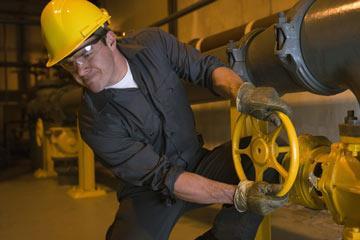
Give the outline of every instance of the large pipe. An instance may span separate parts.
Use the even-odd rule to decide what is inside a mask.
[[[226,49],[230,48],[230,53],[229,63],[242,77],[258,86],[274,86],[281,94],[302,91],[308,91],[322,95],[333,95],[348,89],[352,90],[359,101],[360,97],[360,44],[360,29],[359,25],[360,13],[360,0],[339,0],[335,1],[321,0],[302,0],[292,8],[284,13],[278,14],[274,21],[263,28],[258,28],[251,27],[251,31],[247,31],[249,24],[238,27],[240,34],[243,29],[245,34],[237,44],[219,47],[215,43],[216,49],[210,49],[206,48],[206,52],[217,55],[224,60]],[[222,34],[225,38],[221,38],[220,43],[224,44],[227,35],[228,40],[238,40],[227,31]],[[213,35],[202,41],[202,45],[210,39],[215,39]],[[205,47],[198,46],[199,50]]]
[[[55,125],[76,125],[76,116],[78,108],[80,105],[82,93],[82,89],[81,87],[70,84],[63,86],[57,86],[55,81],[53,85],[43,86],[39,88],[36,92],[36,98],[29,102],[27,106],[27,111],[29,118],[35,121],[39,118],[41,118],[48,123]]]
[[[248,24],[243,25],[227,30],[223,32],[212,35],[203,39],[197,39],[193,40],[190,44],[194,45],[196,48],[202,52],[205,52],[217,48],[221,47],[229,43],[229,40],[236,41],[240,40],[244,35],[254,29],[261,28],[267,28],[277,20],[277,14],[274,14],[267,17],[249,22]]]
[[[359,101],[360,99],[360,0],[342,0],[333,1],[319,0],[314,2],[307,12],[303,20],[301,31],[301,48],[304,61],[309,70],[317,80],[329,86],[340,89],[350,88]]]

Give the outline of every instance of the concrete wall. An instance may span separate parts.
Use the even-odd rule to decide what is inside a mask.
[[[155,22],[167,16],[168,15],[167,4],[167,0],[152,0],[150,1],[144,0],[124,1],[108,0],[102,0],[102,6],[109,11],[110,15],[112,16],[111,21],[111,27],[118,31],[129,31],[138,29],[146,27]]]
[[[204,8],[199,10],[180,19],[179,20],[179,38],[186,42],[192,39],[205,37],[246,23],[252,20],[259,19],[289,8],[295,4],[298,0],[218,0]],[[195,0],[180,0],[178,3],[178,8],[181,9],[198,1]]]
[[[360,117],[359,106],[355,97],[351,91],[348,90],[344,92],[333,96],[320,96],[306,92],[289,94],[284,95],[283,99],[292,107],[293,111],[292,120],[296,128],[298,134],[308,133],[308,134],[325,136],[333,142],[339,141],[339,136],[338,125],[344,123],[344,119],[346,116],[348,110],[354,110],[357,117]]]
[[[197,130],[202,136],[205,142],[204,146],[209,149],[211,149],[224,142],[228,141],[230,138],[230,113],[230,102],[226,100],[220,101],[208,103],[194,104],[191,106],[194,113],[196,124]]]
[[[252,20],[262,18],[272,14],[289,8],[295,4],[298,0],[218,0],[209,5],[183,17],[178,20],[179,24],[179,33],[178,35],[180,40],[186,42],[194,38],[205,37],[248,22]],[[108,10],[111,16],[111,24],[113,28],[118,31],[128,31],[145,27],[167,16],[168,14],[167,7],[167,0],[154,0],[150,1],[142,0],[128,1],[102,0],[101,5]],[[178,11],[197,2],[197,0],[178,0]]]

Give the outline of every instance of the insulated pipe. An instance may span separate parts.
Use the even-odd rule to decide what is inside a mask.
[[[252,30],[258,28],[266,28],[273,24],[277,20],[277,16],[278,15],[274,14],[269,16],[262,19],[252,21],[247,24],[236,27],[217,34],[215,34],[205,38],[192,40],[190,43],[200,51],[205,52],[228,44],[229,40],[238,41],[246,34]]]
[[[59,125],[68,125],[73,126],[75,123],[77,111],[81,101],[82,91],[81,87],[71,85],[67,85],[60,88],[56,88],[50,85],[49,88],[42,88],[38,90],[37,97],[33,100],[29,102],[27,109],[28,114],[32,119],[36,119],[40,117],[48,123],[51,123],[56,126]]]
[[[360,0],[339,0],[333,1],[319,0],[314,2],[306,14],[301,27],[301,48],[305,63],[310,71],[317,80],[330,86],[341,88],[349,88],[355,95],[359,102],[360,98]]]
[[[360,0],[340,0],[336,1],[318,0],[302,0],[285,14],[279,14],[279,21],[262,32],[255,33],[240,44],[245,57],[243,64],[244,77],[256,85],[267,85],[275,87],[279,92],[284,93],[303,91],[308,91],[322,95],[333,95],[341,92],[348,88],[356,90],[350,86],[358,81],[353,77],[349,78],[348,69],[349,63],[358,65],[360,54],[359,42],[360,27],[354,28],[360,16]],[[355,68],[351,75],[360,75],[359,71]]]
[[[301,0],[295,6],[284,13],[279,13],[272,23],[265,21],[268,25],[266,29],[252,26],[248,27],[244,25],[237,28],[240,32],[243,28],[246,34],[238,42],[220,47],[216,43],[211,44],[217,49],[211,49],[203,47],[205,42],[215,39],[215,35],[204,39],[197,43],[197,48],[205,52],[219,56],[223,61],[226,56],[224,52],[228,50],[229,54],[228,61],[230,65],[243,79],[251,82],[257,86],[271,86],[277,89],[281,94],[302,91],[308,91],[322,95],[333,95],[348,89],[352,90],[359,101],[360,97],[360,41],[360,29],[359,25],[360,13],[360,0],[339,0],[335,1],[321,0]],[[236,40],[227,30],[217,43],[224,44],[225,40]],[[245,31],[250,27],[251,31]]]

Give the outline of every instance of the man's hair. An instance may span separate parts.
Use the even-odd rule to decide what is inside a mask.
[[[100,26],[90,37],[92,36],[101,37],[101,41],[106,45],[106,38],[104,38],[109,30],[110,31],[112,30],[108,27],[108,23],[104,23],[104,25]]]

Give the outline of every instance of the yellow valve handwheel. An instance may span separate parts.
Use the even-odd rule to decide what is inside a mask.
[[[277,194],[277,196],[283,196],[288,193],[295,181],[299,167],[299,147],[295,129],[291,121],[287,115],[278,111],[277,113],[282,122],[282,124],[270,133],[266,133],[261,127],[261,123],[265,123],[264,122],[247,115],[241,113],[236,122],[232,140],[232,154],[235,167],[237,174],[241,181],[247,180],[241,162],[241,155],[247,155],[252,161],[255,171],[255,181],[263,181],[263,175],[266,169],[271,168],[275,169],[279,173],[282,178],[283,187]],[[276,139],[278,138],[283,127],[285,128],[289,142],[289,146],[278,146]],[[289,154],[290,156],[289,167],[287,171],[277,160],[280,153]],[[240,139],[247,136],[245,132],[249,132],[251,129],[251,140],[249,145],[245,149],[240,148]]]
[[[43,122],[41,118],[39,118],[36,123],[36,127],[35,132],[36,142],[39,147],[43,146],[42,145],[43,140],[44,136],[44,126]]]

